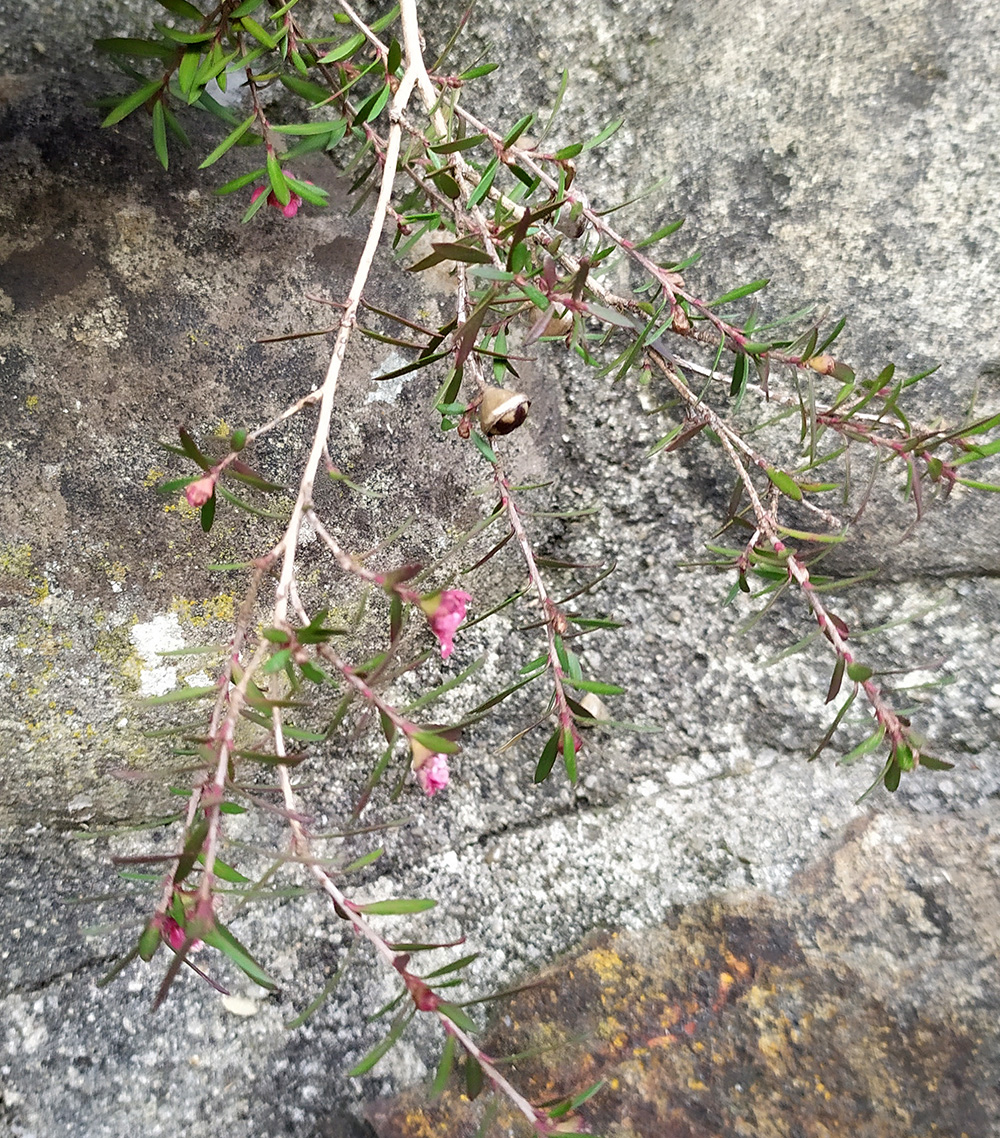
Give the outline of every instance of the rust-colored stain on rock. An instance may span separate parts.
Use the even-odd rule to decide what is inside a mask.
[[[873,909],[853,909],[850,899],[858,890],[907,873],[905,864],[889,870],[865,859],[871,829],[862,825],[837,854],[799,879],[795,902],[783,907],[762,896],[708,902],[678,912],[669,926],[643,933],[598,932],[505,1002],[483,1046],[488,1054],[528,1056],[502,1068],[534,1104],[556,1103],[603,1079],[604,1087],[578,1110],[571,1128],[615,1138],[955,1138],[985,1135],[999,1119],[996,1015],[946,1008],[930,993],[925,1007],[918,992],[932,957],[915,974],[912,960],[887,965],[883,984],[862,946],[903,946],[921,927],[922,915],[894,926]],[[423,1088],[371,1105],[368,1118],[380,1138],[454,1138],[478,1133],[489,1110],[497,1112],[482,1134],[517,1136],[533,1131],[507,1104],[486,1096],[470,1103],[455,1076],[452,1087],[429,1106]],[[942,839],[929,831],[920,835],[927,849]],[[990,944],[983,941],[978,954],[990,955]]]

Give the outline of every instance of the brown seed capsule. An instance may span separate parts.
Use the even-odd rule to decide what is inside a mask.
[[[527,416],[531,401],[523,394],[503,388],[487,388],[482,397],[480,405],[480,423],[485,435],[502,435],[510,433],[522,424]]]
[[[828,375],[832,373],[836,365],[835,359],[831,356],[827,354],[817,355],[804,361],[805,365],[822,374]]]

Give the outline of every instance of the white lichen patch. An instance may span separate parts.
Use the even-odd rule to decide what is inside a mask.
[[[410,376],[400,376],[394,379],[377,383],[366,397],[365,403],[381,402],[394,403],[402,392],[404,384]],[[378,366],[370,374],[371,379],[378,380],[380,376],[390,373],[406,365],[409,361],[397,350],[393,349]]]
[[[172,612],[155,615],[150,621],[133,626],[131,638],[140,661],[139,694],[143,696],[162,695],[172,690],[177,684],[177,668],[170,658],[163,659],[158,653],[183,648],[185,643],[177,613]]]
[[[109,296],[99,302],[93,311],[86,312],[73,328],[73,337],[76,342],[88,347],[94,348],[104,346],[115,349],[121,347],[127,339],[128,331],[128,318],[124,309],[116,298]]]

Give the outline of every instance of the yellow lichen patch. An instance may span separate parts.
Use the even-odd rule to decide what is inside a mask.
[[[150,467],[141,485],[148,488],[155,485],[166,476],[166,471],[156,467]]]
[[[757,1011],[765,1010],[773,1000],[775,992],[773,986],[766,986],[755,984],[748,989],[744,997],[745,1004],[752,1010]]]
[[[236,601],[234,593],[221,593],[207,599],[194,601],[174,596],[170,606],[170,611],[175,612],[181,621],[193,627],[202,627],[216,621],[230,623],[235,619],[236,609]]]
[[[599,947],[588,953],[585,958],[585,962],[597,975],[604,986],[617,981],[621,976],[623,968],[623,962],[619,954],[605,947]]]
[[[34,413],[37,409],[40,401],[39,396],[35,395],[30,395],[26,397],[25,404],[26,408],[30,413]]]
[[[131,639],[131,625],[123,625],[110,629],[101,631],[96,638],[95,650],[110,668],[120,688],[129,691],[135,691],[139,688],[142,669],[142,661],[136,652]]]
[[[30,603],[34,605],[41,605],[48,597],[50,593],[50,587],[48,581],[43,579],[40,584],[34,587]]]
[[[789,1057],[789,1043],[786,1032],[780,1029],[761,1032],[758,1041],[758,1048],[763,1055],[773,1062],[783,1060]]]
[[[214,437],[221,439],[228,438],[232,432],[231,428],[225,419],[221,419],[213,432]]]
[[[30,544],[24,543],[22,544],[5,544],[0,547],[0,571],[15,577],[22,578],[27,577],[31,571],[31,554],[32,550]]]
[[[119,583],[124,583],[128,572],[127,566],[118,560],[108,565],[106,571],[108,580]]]
[[[164,513],[176,512],[180,512],[185,519],[192,519],[198,516],[200,511],[189,504],[182,493],[174,502],[167,503],[164,507]]]

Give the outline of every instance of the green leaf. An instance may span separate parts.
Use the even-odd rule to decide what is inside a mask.
[[[561,740],[561,731],[556,730],[546,742],[534,773],[533,780],[536,784],[545,780],[550,774],[556,758],[559,752]]]
[[[587,305],[588,312],[604,322],[620,327],[636,330],[636,323],[632,318],[618,311],[590,301]]]
[[[395,75],[402,61],[402,48],[397,39],[393,38],[390,43],[386,63],[386,67],[388,75]]]
[[[796,501],[802,501],[802,491],[797,482],[786,472],[769,466],[765,472],[770,480],[777,489],[788,497]]]
[[[238,176],[215,190],[214,193],[218,195],[223,195],[232,193],[247,186],[261,177],[266,171],[266,167],[259,167],[252,171]]]
[[[577,782],[576,745],[573,733],[570,729],[565,728],[562,733],[561,747],[565,769],[568,777],[572,783]]]
[[[564,677],[564,682],[572,687],[599,695],[612,695],[623,694],[625,689],[617,685],[601,681],[597,681]]]
[[[266,158],[268,178],[272,189],[276,197],[282,206],[288,205],[291,196],[291,192],[282,171],[279,159],[273,151],[269,150]]]
[[[296,193],[305,201],[317,206],[326,206],[328,197],[328,191],[312,184],[304,182],[286,175],[287,182],[291,190]]]
[[[470,436],[473,443],[487,461],[495,465],[498,461],[497,457],[488,442],[479,433],[474,431]]]
[[[369,915],[390,915],[409,914],[426,911],[435,907],[438,903],[432,899],[422,898],[400,898],[373,902],[357,906],[359,911]]]
[[[457,753],[461,750],[460,745],[431,731],[415,731],[410,737],[430,751],[443,754],[452,754]]]
[[[245,750],[241,750],[236,753],[243,760],[262,763],[267,766],[273,766],[282,765],[290,767],[297,766],[309,756],[306,752],[296,752],[281,756],[274,754]],[[288,727],[284,727],[286,735]]]
[[[857,683],[862,683],[870,679],[873,674],[873,670],[868,666],[855,662],[847,666],[847,674],[850,679]]]
[[[246,0],[230,13],[230,18],[233,19],[241,18],[252,13],[264,3],[264,0]]]
[[[138,941],[138,954],[143,961],[149,962],[159,946],[161,941],[160,930],[150,921],[146,925]]]
[[[624,118],[618,118],[609,123],[599,134],[582,144],[582,150],[586,151],[600,145],[614,134],[624,124]]]
[[[919,765],[931,770],[949,770],[954,768],[954,764],[943,760],[938,759],[932,756],[921,753],[919,756]]]
[[[897,744],[893,751],[892,758],[901,771],[910,771],[914,769],[915,763],[915,759],[912,750],[908,744],[904,741]]]
[[[293,124],[272,126],[268,128],[274,133],[282,133],[297,136],[328,134],[339,128],[344,120],[334,119]]]
[[[158,0],[158,3],[171,13],[180,17],[200,22],[204,19],[203,14],[193,5],[186,0]]]
[[[219,688],[215,684],[206,686],[187,686],[176,689],[163,695],[148,697],[139,701],[137,706],[144,707],[150,707],[204,698],[217,692]]]
[[[374,1048],[353,1068],[348,1073],[348,1077],[358,1077],[373,1068],[379,1061],[394,1045],[400,1037],[414,1014],[413,1007],[406,1007],[396,1016],[387,1036]]]
[[[900,778],[901,767],[894,755],[887,766],[883,776],[883,781],[887,790],[894,792],[898,789]]]
[[[746,385],[748,374],[748,365],[746,353],[738,352],[735,358],[730,389],[730,396],[740,400],[743,395]]]
[[[454,1004],[450,1003],[440,1003],[438,1010],[453,1022],[460,1028],[469,1032],[474,1032],[478,1029],[478,1025],[461,1008]]]
[[[177,70],[177,81],[183,94],[188,97],[189,103],[196,100],[192,97],[192,91],[198,92],[195,81],[201,62],[201,53],[196,50],[184,52]]]
[[[198,169],[203,169],[213,164],[241,139],[256,119],[256,114],[252,114],[232,131],[208,156],[200,165]],[[216,191],[216,193],[232,192],[224,187]],[[254,180],[262,170],[253,175],[248,181]],[[228,187],[233,183],[227,183]],[[239,187],[233,185],[234,189]]]
[[[584,150],[584,143],[575,143],[557,150],[553,156],[556,161],[563,161],[571,159],[575,157]]]
[[[109,127],[121,121],[141,106],[153,95],[161,89],[163,81],[157,80],[144,85],[121,101],[102,122],[102,127]]]
[[[723,294],[708,304],[707,307],[713,307],[726,304],[756,292],[766,287],[770,279],[760,279],[748,283]]]
[[[241,18],[243,26],[263,47],[269,50],[273,50],[277,45],[278,39],[270,34],[255,20],[247,15]]]
[[[489,163],[482,174],[480,182],[472,192],[469,197],[467,205],[470,210],[480,203],[488,194],[499,168],[499,159],[495,156]]]
[[[476,952],[462,957],[428,973],[423,978],[426,980],[430,980],[459,971],[478,958],[480,953]]]
[[[500,64],[492,63],[487,63],[474,66],[459,75],[459,79],[465,81],[471,80],[489,74],[498,68]]]
[[[342,873],[348,873],[355,872],[360,869],[375,862],[385,851],[381,848],[377,848],[364,855],[360,856],[343,868]]]
[[[388,102],[392,92],[390,86],[387,82],[381,88],[366,99],[357,110],[354,117],[354,125],[358,126],[375,119],[380,115]]]
[[[433,253],[411,267],[409,271],[418,272],[444,261],[453,261],[471,264],[491,264],[491,258],[484,250],[467,245],[458,243],[432,242]]]
[[[207,533],[211,530],[214,520],[217,502],[217,496],[214,492],[211,496],[202,506],[200,512],[200,522],[202,530]]]
[[[154,104],[152,116],[152,128],[154,149],[164,169],[168,169],[169,161],[166,138],[166,129],[164,108],[162,101],[158,101]]]
[[[661,240],[679,230],[684,224],[684,218],[681,218],[664,226],[632,246],[636,250],[644,248]]]
[[[364,34],[358,33],[345,41],[336,48],[326,54],[317,61],[321,64],[327,64],[334,63],[351,56],[365,43]]]
[[[213,870],[213,874],[220,879],[232,883],[237,884],[248,883],[250,879],[239,872],[216,856],[214,861]],[[197,860],[203,865],[205,864],[205,856],[203,851],[198,854]]]
[[[832,331],[822,343],[814,350],[813,355],[821,355],[825,353],[827,348],[829,348],[841,333],[846,324],[846,317],[841,317]]]
[[[852,763],[857,759],[874,752],[880,746],[885,734],[885,727],[880,724],[875,732],[864,740],[849,752],[840,758],[839,763],[845,765]]]
[[[108,53],[140,57],[156,58],[165,62],[173,60],[177,50],[161,42],[136,38],[119,37],[94,40],[94,48]]]
[[[282,75],[278,78],[283,85],[301,98],[314,104],[324,102],[330,97],[331,93],[328,89],[318,84],[296,76]]]
[[[329,678],[322,668],[311,661],[305,661],[299,666],[303,676],[311,682],[318,684],[322,684],[328,681]]]
[[[189,832],[180,856],[178,860],[174,878],[174,883],[180,883],[189,875],[202,849],[209,830],[209,823],[203,819],[193,825]]]
[[[971,489],[995,493],[1000,492],[1000,485],[991,483],[961,478],[956,481],[961,485]]]
[[[438,154],[449,154],[470,149],[485,141],[487,136],[483,134],[476,134],[459,139],[434,145],[429,148],[431,152]]]
[[[212,929],[198,930],[198,937],[227,956],[251,979],[260,986],[268,990],[276,991],[278,986],[228,929],[216,921]]]
[[[457,1044],[456,1036],[448,1034],[431,1088],[430,1096],[432,1100],[440,1097],[444,1090],[453,1068]]]
[[[535,117],[534,112],[524,116],[515,124],[504,138],[502,144],[503,150],[513,145],[517,140],[532,123]]]
[[[261,670],[264,675],[274,674],[284,669],[290,661],[292,652],[291,648],[284,648],[273,654],[265,664]]]

